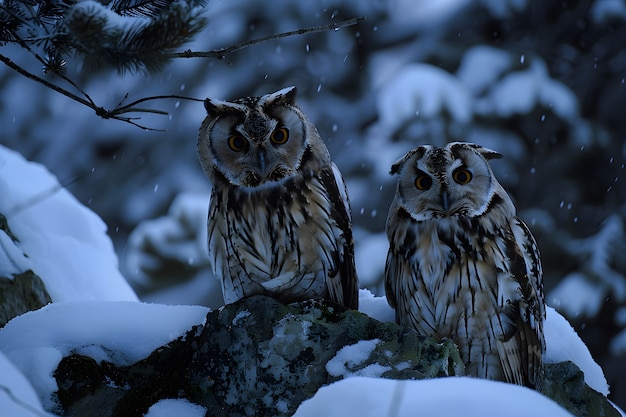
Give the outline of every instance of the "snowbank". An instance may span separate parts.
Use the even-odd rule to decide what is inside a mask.
[[[110,239],[106,234],[107,227],[97,215],[78,201],[75,197],[60,185],[55,177],[44,167],[36,163],[26,161],[21,155],[0,145],[0,211],[7,219],[9,227],[20,243],[21,248],[30,261],[28,265],[43,281],[49,294],[54,302],[86,300],[137,300],[136,295],[119,271],[117,257]],[[0,240],[0,247],[4,249],[10,244],[5,237]]]
[[[87,355],[98,361],[105,360],[121,365],[129,365],[146,357],[155,349],[181,336],[195,325],[202,324],[209,309],[198,306],[167,306],[125,301],[111,302],[77,302],[53,303],[39,310],[24,314],[10,321],[0,332],[0,350],[32,384],[45,408],[50,409],[55,406],[51,396],[58,389],[53,373],[63,357],[75,353]],[[0,361],[0,374],[4,375],[5,371]]]
[[[364,377],[351,377],[322,388],[309,400],[303,402],[296,412],[295,417],[343,417],[347,416],[374,417],[386,416],[405,417],[420,415],[429,416],[449,416],[482,417],[486,415],[514,417],[526,417],[530,415],[558,417],[572,417],[570,413],[548,398],[530,389],[504,383],[463,377],[459,378],[455,377],[416,381],[410,380],[401,381]]]

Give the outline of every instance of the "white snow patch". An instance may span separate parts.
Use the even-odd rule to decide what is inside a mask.
[[[0,330],[0,350],[28,379],[38,394],[40,400],[46,409],[50,409],[54,406],[51,396],[58,388],[55,380],[52,375],[62,358],[72,353],[87,354],[98,361],[107,360],[121,366],[131,364],[146,357],[155,349],[170,342],[182,335],[194,325],[203,324],[209,309],[198,306],[172,306],[156,305],[125,301],[111,302],[91,302],[78,302],[54,303],[38,310],[26,313],[13,319]],[[0,375],[5,371],[0,368]]]
[[[454,377],[425,380],[396,380],[362,377],[355,377],[342,380],[321,388],[314,397],[302,403],[296,412],[294,417],[341,417],[350,416],[369,417],[392,416],[396,417],[433,416],[455,416],[476,417],[491,416],[528,417],[529,415],[559,417],[573,417],[570,413],[553,401],[536,391],[512,384],[465,377]]]
[[[21,372],[0,352],[0,410],[3,416],[18,417],[30,417],[53,416],[44,411],[35,391]]]
[[[207,249],[207,215],[210,196],[205,194],[182,193],[175,198],[170,207],[166,216],[141,222],[131,233],[128,240],[128,247],[124,261],[124,269],[132,281],[143,286],[149,286],[151,278],[148,272],[158,268],[162,258],[173,259],[198,267],[207,266],[209,261]],[[210,290],[217,289],[218,285],[214,285]],[[155,258],[155,252],[160,256]]]
[[[466,87],[455,77],[442,69],[426,64],[410,64],[403,67],[380,88],[377,104],[378,112],[382,124],[393,130],[397,129],[407,121],[417,117],[428,119],[440,116],[445,110],[452,119],[464,123],[469,122],[472,116],[472,99]]]
[[[546,306],[546,319],[544,323],[544,332],[546,343],[546,352],[544,359],[546,363],[556,363],[566,361],[573,361],[584,373],[585,381],[590,387],[604,395],[608,395],[609,389],[605,376],[601,368],[592,357],[587,347],[567,320],[552,307]],[[395,312],[388,304],[385,297],[376,297],[370,291],[360,289],[359,307],[360,311],[383,322],[395,322]],[[626,330],[623,336],[618,336],[626,348]]]
[[[504,50],[484,45],[479,45],[468,50],[464,55],[457,73],[457,77],[475,94],[479,94],[495,83],[511,66],[513,60],[510,53]]]
[[[469,0],[422,0],[418,1],[410,0],[394,0],[387,3],[390,16],[394,23],[419,26],[424,26],[441,24],[443,20],[458,13],[459,9],[469,3]]]
[[[611,341],[609,346],[611,353],[615,356],[623,356],[626,352],[626,330],[623,330],[615,336]]]
[[[603,24],[613,19],[619,19],[626,20],[626,3],[622,0],[596,0],[592,6],[590,12],[593,22],[597,24]]]
[[[606,396],[609,392],[609,387],[601,367],[595,362],[591,355],[590,351],[567,320],[552,307],[547,306],[546,311],[547,316],[544,325],[544,331],[546,342],[546,352],[544,358],[545,363],[556,363],[566,361],[571,361],[577,365],[583,372],[585,381],[590,387]]]
[[[386,297],[377,297],[369,289],[359,289],[359,311],[382,322],[395,322],[395,311],[389,305]]]
[[[525,9],[527,5],[527,0],[478,0],[489,12],[493,16],[497,18],[505,18],[515,13],[519,13]]]
[[[333,358],[327,362],[326,367],[327,372],[332,376],[336,377],[343,376],[341,377],[360,376],[379,377],[385,372],[391,370],[391,367],[381,365],[377,363],[371,364],[361,369],[353,371],[352,368],[360,365],[368,359],[381,339],[373,339],[371,340],[364,340],[360,341],[355,344],[346,346],[339,350]]]
[[[0,230],[0,276],[7,278],[12,278],[12,276],[33,268],[31,260],[27,258],[21,249],[18,242],[14,242],[8,234],[4,230]]]
[[[564,277],[550,293],[548,299],[550,303],[554,305],[566,315],[573,318],[580,317],[594,317],[599,311],[606,296],[607,290],[606,286],[593,283],[582,272],[572,272]],[[581,298],[580,294],[586,294]]]
[[[171,417],[175,416],[194,417],[204,417],[207,410],[202,406],[192,403],[186,399],[163,399],[151,406],[146,414],[144,414],[144,417]]]
[[[21,249],[31,262],[32,269],[43,281],[53,301],[106,300],[137,300],[136,295],[117,268],[118,262],[112,243],[106,233],[106,225],[96,214],[76,200],[67,190],[61,187],[55,177],[39,164],[26,161],[21,155],[0,145],[0,212],[6,216],[10,229],[20,242]],[[8,254],[14,261],[17,254],[13,252]],[[17,257],[17,267],[25,266]],[[9,243],[3,237],[2,246]],[[2,266],[7,267],[4,260]]]
[[[359,240],[355,242],[355,262],[359,277],[359,282],[361,286],[368,287],[377,285],[383,278],[387,252],[389,244],[385,233],[368,233],[364,231],[360,233]]]
[[[490,89],[486,97],[477,101],[476,105],[478,114],[495,114],[500,117],[509,117],[516,114],[528,114],[538,103],[550,109],[557,115],[566,120],[574,119],[578,114],[578,100],[574,93],[563,84],[550,78],[545,64],[540,58],[534,58],[531,66],[527,70],[510,73]]]
[[[243,310],[236,314],[232,321],[232,325],[237,326],[239,326],[241,322],[252,315],[248,310]]]

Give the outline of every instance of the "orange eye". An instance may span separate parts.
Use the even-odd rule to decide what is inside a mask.
[[[468,184],[472,179],[472,174],[469,170],[461,168],[456,170],[453,173],[453,178],[456,183],[463,185]]]
[[[285,127],[281,127],[276,129],[272,132],[272,133],[270,138],[272,142],[273,143],[279,145],[285,144],[289,138],[289,130]]]
[[[239,135],[233,135],[228,138],[228,145],[230,149],[236,152],[240,152],[245,150],[248,146],[248,143],[245,138]]]
[[[415,187],[419,190],[425,190],[429,189],[432,185],[432,178],[429,176],[425,174],[421,174],[416,177],[415,182]]]

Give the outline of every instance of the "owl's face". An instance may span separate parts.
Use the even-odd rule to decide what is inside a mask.
[[[497,182],[488,163],[488,160],[502,157],[499,153],[471,143],[452,142],[442,148],[426,145],[415,148],[394,164],[391,169],[392,174],[400,174],[396,198],[398,203],[417,221],[423,221],[435,218],[468,217],[480,216],[485,213],[496,193],[501,187]]]
[[[289,87],[267,95],[236,100],[231,102],[212,99],[207,99],[204,104],[208,114],[199,131],[198,149],[203,168],[210,178],[217,172],[227,179],[232,186],[253,187],[279,182],[291,176],[298,168],[307,145],[307,124],[303,113],[294,105],[296,87]]]

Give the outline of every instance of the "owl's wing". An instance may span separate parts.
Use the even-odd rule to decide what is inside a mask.
[[[539,389],[541,384],[543,371],[542,358],[545,351],[545,343],[543,333],[543,321],[545,317],[545,308],[543,291],[542,270],[537,245],[531,233],[525,224],[519,218],[513,218],[510,223],[511,233],[507,238],[507,256],[510,261],[510,275],[516,283],[516,288],[513,293],[499,294],[507,288],[499,288],[498,298],[511,301],[501,305],[500,320],[504,329],[503,338],[498,344],[498,348],[502,365],[507,381]]]
[[[386,260],[385,269],[385,278],[384,283],[386,296],[390,306],[396,310],[397,320],[401,312],[397,309],[402,305],[400,298],[403,293],[412,293],[416,288],[408,288],[407,285],[414,285],[417,280],[415,268],[410,262],[407,256],[401,255],[406,253],[410,254],[416,252],[417,236],[409,225],[412,222],[399,220],[403,215],[404,211],[399,211],[394,200],[390,208],[386,226],[388,237],[390,244]]]
[[[328,277],[328,285],[331,299],[339,304],[351,309],[358,309],[358,281],[355,264],[354,253],[354,245],[351,224],[351,211],[346,187],[340,172],[335,164],[331,162],[331,167],[322,170],[320,178],[328,194],[329,199],[332,204],[330,216],[341,232],[341,236],[337,236],[338,242],[338,252],[336,256],[338,274],[333,277]]]

